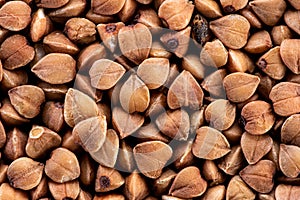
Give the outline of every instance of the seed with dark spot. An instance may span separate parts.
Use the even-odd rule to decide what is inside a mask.
[[[246,122],[244,118],[244,117],[241,116],[238,121],[239,125],[243,128],[245,127],[246,123]]]
[[[236,11],[234,7],[231,5],[227,5],[229,6],[224,7],[224,11],[227,13],[232,13]]]
[[[60,102],[56,102],[55,105],[57,108],[63,108],[65,106]]]
[[[110,181],[109,177],[105,176],[101,176],[99,180],[100,182],[101,188],[106,188],[110,186]]]
[[[114,32],[116,29],[116,25],[112,24],[108,24],[106,27],[106,31],[109,33]]]
[[[267,63],[265,59],[261,59],[260,61],[259,59],[258,66],[259,68],[264,69],[267,67]]]
[[[167,47],[171,50],[175,50],[178,46],[179,45],[178,40],[173,38],[173,39],[168,40],[167,43]]]
[[[210,32],[207,20],[205,18],[198,14],[196,14],[193,20],[192,27],[192,35],[193,39],[197,41],[197,42],[203,46],[211,37],[211,32]]]

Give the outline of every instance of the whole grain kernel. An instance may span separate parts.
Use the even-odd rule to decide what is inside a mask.
[[[249,103],[244,106],[241,112],[241,115],[245,122],[244,126],[245,130],[251,134],[256,135],[260,135],[264,134],[270,130],[275,122],[275,117],[273,113],[272,108],[270,104],[264,101],[258,100]]]
[[[0,86],[3,91],[8,91],[8,90],[18,86],[24,85],[28,83],[28,75],[26,71],[22,69],[10,70],[3,69],[3,77],[1,82],[1,86]]]
[[[245,101],[249,99],[255,92],[260,82],[260,78],[257,76],[245,73],[238,72],[227,75],[224,79],[223,82],[227,97],[230,101],[237,103],[240,103]]]
[[[41,7],[41,9],[38,9],[33,15],[31,23],[30,31],[30,35],[33,42],[36,42],[42,39],[43,36],[48,34],[51,30],[52,26],[52,23],[50,19],[47,15],[45,15],[44,11]]]
[[[116,50],[118,43],[118,33],[121,28],[125,26],[126,25],[122,22],[118,22],[116,23],[102,24],[98,24],[97,26],[97,30],[99,34],[101,39],[106,47],[112,52],[113,52]]]
[[[288,116],[293,114],[297,114],[300,110],[299,104],[297,103],[299,100],[299,92],[300,84],[288,82],[281,82],[274,86],[271,91],[269,95],[270,98],[273,103],[273,106],[275,113],[281,116]]]
[[[225,77],[227,73],[225,69],[220,69],[213,72],[207,76],[205,78],[201,84],[202,88],[209,93],[210,96],[215,97],[221,97],[225,98],[226,93],[225,95],[223,84],[223,80]]]
[[[94,160],[86,153],[84,154],[83,154],[79,161],[80,163],[80,175],[79,179],[83,185],[88,186],[92,184],[93,184],[94,181],[96,176],[96,166]]]
[[[35,126],[30,130],[29,135],[25,149],[28,156],[35,159],[43,157],[43,156],[51,150],[58,147],[60,145],[61,141],[61,137],[56,133],[47,128],[40,126]]]
[[[204,126],[199,128],[196,132],[197,135],[193,145],[192,150],[193,153],[196,157],[205,159],[210,160],[214,160],[222,157],[228,153],[230,152],[230,145],[227,140],[225,136],[222,133],[215,129],[207,126]]]
[[[65,5],[70,1],[68,0],[61,0],[55,1],[41,0],[37,0],[36,2],[38,7],[45,8],[57,8],[61,7]]]
[[[128,172],[132,172],[136,169],[136,165],[134,161],[133,151],[132,147],[127,144],[124,140],[121,140],[120,143],[120,147],[119,151],[116,165],[120,170],[121,171]]]
[[[256,163],[264,157],[271,149],[273,144],[273,140],[272,139],[269,135],[252,135],[246,132],[242,134],[241,141],[241,146],[245,157],[249,164],[254,164]]]
[[[216,67],[218,68],[223,66],[227,63],[228,59],[228,52],[226,48],[225,48],[223,44],[220,40],[216,39],[211,42],[207,42],[203,47],[200,53],[200,60],[204,65],[209,66]]]
[[[256,64],[262,71],[272,78],[276,80],[281,80],[285,75],[286,71],[286,67],[282,61],[282,59],[280,55],[280,50],[281,48],[277,46],[271,49],[262,56],[259,59]]]
[[[72,18],[68,20],[65,25],[64,31],[67,35],[70,40],[76,43],[81,44],[88,44],[94,42],[96,39],[96,27],[94,23],[89,20],[85,18]]]
[[[193,11],[194,9],[194,5],[186,0],[165,0],[160,6],[158,12],[158,16],[166,22],[168,26],[171,30],[181,30],[185,28],[188,24],[192,16]]]
[[[189,45],[191,31],[191,27],[189,26],[184,29],[180,31],[166,31],[160,38],[160,40],[166,48],[169,51],[175,54],[177,57],[182,58],[187,53]]]
[[[82,14],[83,14],[84,11],[86,7],[87,2],[84,0],[69,0],[68,3],[63,6],[56,9],[52,10],[48,13],[48,15],[53,21],[60,22],[62,21],[65,22],[67,18],[72,17],[78,16]]]
[[[33,60],[35,53],[33,47],[31,47],[28,43],[27,39],[23,36],[18,34],[6,38],[1,45],[0,50],[0,59],[1,59],[3,63],[3,67],[9,70],[14,70],[14,69],[22,67],[26,65],[31,61]]]
[[[122,139],[132,134],[142,126],[144,122],[144,117],[141,115],[137,113],[130,114],[125,111],[121,108],[117,107],[114,107],[112,113],[112,122],[113,126],[119,133],[121,139]]]
[[[254,71],[255,65],[248,55],[242,51],[241,50],[237,50],[229,49],[228,54],[228,61],[227,68],[232,72],[245,72],[247,71],[251,73]]]
[[[285,10],[287,6],[285,1],[283,0],[254,0],[249,3],[250,6],[254,12],[260,19],[262,22],[269,26],[274,26],[280,19],[282,17]]]
[[[292,178],[294,178],[298,176],[300,172],[300,167],[299,169],[300,162],[299,155],[300,149],[299,147],[294,145],[290,145],[280,144],[279,157],[279,165],[280,169],[285,176]]]
[[[80,191],[79,182],[78,180],[73,180],[75,181],[71,181],[63,183],[58,183],[51,181],[48,182],[49,191],[55,199],[76,199],[79,194]]]
[[[106,119],[104,115],[100,115],[102,116],[92,117],[84,120],[75,125],[72,132],[73,137],[76,143],[80,144],[83,148],[84,149],[89,152],[95,152],[99,150],[102,146],[105,140],[107,131],[107,124]]]
[[[240,14],[246,18],[249,22],[251,26],[251,27],[261,29],[263,25],[262,24],[251,8],[248,4],[245,8],[240,11]]]
[[[140,175],[137,171],[132,172],[129,176],[125,178],[124,195],[125,195],[127,199],[131,200],[138,199],[144,199],[150,192],[146,181],[144,177]]]
[[[174,149],[173,156],[175,158],[177,158],[174,162],[173,164],[176,169],[180,170],[186,167],[194,164],[196,160],[195,157],[192,152],[193,140],[190,139],[186,142],[188,143],[183,143],[179,145],[177,149]]]
[[[16,126],[28,123],[30,122],[30,120],[19,115],[19,114],[14,108],[11,104],[9,100],[7,98],[2,101],[2,105],[0,109],[0,116],[2,121],[7,125],[12,126]]]
[[[138,23],[141,23],[153,29],[160,28],[162,25],[162,23],[155,10],[154,10],[150,8],[140,8],[134,18],[134,21]]]
[[[64,125],[63,110],[63,104],[59,102],[58,102],[49,101],[45,103],[42,113],[42,119],[45,125],[50,129],[56,132],[57,132],[61,131]]]
[[[26,191],[20,190],[13,187],[8,183],[2,183],[0,187],[0,199],[4,199],[19,200],[28,200],[29,198],[29,197]]]
[[[161,114],[156,118],[155,123],[161,132],[167,136],[176,140],[187,140],[189,133],[190,125],[189,116],[187,112],[183,110],[178,109],[176,110],[168,110],[168,111]]]
[[[299,127],[300,120],[300,116],[299,114],[296,114],[292,115],[285,120],[281,127],[281,141],[286,144],[290,144],[298,146],[300,146],[299,133],[297,129],[298,125]]]
[[[126,0],[92,0],[91,5],[93,12],[97,14],[104,15],[111,15],[116,14],[121,10],[124,5]]]
[[[106,90],[111,88],[119,81],[126,71],[123,66],[113,61],[106,59],[101,59],[94,62],[90,70],[89,69],[89,73],[91,80],[91,85],[95,88],[102,90]]]
[[[262,193],[266,193],[271,192],[272,189],[274,185],[274,181],[273,178],[275,174],[276,169],[275,165],[272,161],[268,160],[262,160],[257,163],[253,165],[248,165],[247,167],[240,171],[240,175],[243,180],[251,187],[256,191]]]
[[[221,159],[218,165],[219,168],[225,173],[229,175],[234,175],[238,173],[244,165],[245,164],[242,149],[240,145],[237,145],[232,147],[230,152],[222,158]]]
[[[63,101],[63,99],[66,94],[68,90],[68,86],[64,84],[61,84],[55,85],[44,82],[40,82],[36,85],[39,87],[44,91],[46,99],[48,100]]]
[[[140,128],[137,132],[135,132],[134,136],[137,137],[140,142],[155,141],[160,141],[166,143],[168,143],[170,139],[166,136],[160,132],[160,131],[156,126],[155,124],[151,123],[146,125],[145,125]]]
[[[11,31],[19,31],[24,29],[30,24],[31,18],[31,9],[28,4],[22,1],[11,1],[7,2],[1,7],[0,12],[0,24],[2,27]]]
[[[75,89],[70,88],[67,93],[65,98],[64,105],[64,118],[66,123],[71,127],[73,127],[78,123],[83,120],[88,118],[97,116],[98,115],[98,111],[96,103],[90,97],[83,93]]]
[[[202,196],[202,200],[211,200],[209,199],[221,200],[225,198],[226,192],[226,187],[223,185],[219,185],[217,186],[213,186],[215,187],[208,188],[204,195]]]
[[[195,110],[199,109],[202,105],[203,101],[203,96],[204,96],[203,92],[201,88],[196,80],[189,71],[183,70],[177,77],[173,82],[169,89],[167,97],[167,100],[168,104],[171,109],[175,109],[179,108],[183,106],[188,107]]]
[[[280,26],[274,26],[272,29],[271,33],[272,39],[275,45],[281,45],[282,42],[286,39],[291,39],[293,36],[291,31],[288,26],[282,25],[278,25]]]
[[[246,18],[240,15],[235,14],[231,14],[210,22],[210,28],[212,31],[216,36],[223,44],[229,48],[234,49],[239,49],[245,46],[247,42],[249,32],[250,28],[250,24]]]
[[[43,176],[41,180],[38,185],[39,186],[37,186],[30,191],[30,195],[32,200],[38,200],[43,197],[47,195],[48,191],[48,182],[45,176]]]
[[[205,113],[204,113],[206,121],[214,128],[222,131],[228,129],[234,122],[236,115],[236,106],[232,104],[227,100],[222,99],[218,99],[210,103],[205,110]]]
[[[295,184],[295,186],[291,185],[280,184],[276,187],[275,192],[275,198],[278,199],[285,199],[288,195],[289,197],[289,199],[294,199],[298,198],[298,197],[300,193],[300,186],[296,186]]]
[[[62,84],[67,83],[71,81],[75,78],[76,70],[76,62],[70,55],[61,53],[52,53],[45,56],[32,67],[31,70],[37,77],[46,82],[52,84]]]
[[[294,31],[299,35],[300,34],[300,30],[299,19],[300,11],[289,10],[284,13],[284,20],[287,26]]]
[[[283,40],[280,47],[280,55],[284,63],[292,72],[296,74],[300,74],[300,67],[298,63],[300,62],[300,52],[298,47],[300,46],[300,40],[294,39],[285,39],[287,40]]]
[[[136,11],[138,5],[137,1],[133,0],[126,0],[123,7],[122,8],[117,14],[121,21],[124,22],[124,23],[129,21],[134,15]]]
[[[58,31],[56,31],[52,32],[43,38],[43,43],[44,47],[47,52],[56,53],[64,53],[68,54],[73,55],[77,54],[79,52],[79,48],[66,37],[62,32]]]
[[[52,152],[49,159],[46,161],[45,168],[45,172],[48,177],[52,180],[58,183],[63,183],[74,180],[79,177],[80,173],[80,168],[78,160],[75,154],[69,150],[61,147],[60,147],[52,151]]]
[[[245,47],[244,48],[247,52],[255,54],[258,54],[263,53],[270,49],[272,46],[272,41],[270,35],[267,31],[263,30],[255,33],[250,37]]]
[[[149,55],[150,57],[161,58],[165,58],[169,59],[172,55],[172,53],[166,50],[163,46],[159,41],[153,41]]]
[[[40,108],[42,103],[44,103],[45,99],[45,95],[43,91],[43,90],[36,86],[32,85],[23,85],[10,89],[8,93],[11,103],[18,113],[23,116],[27,118],[33,118],[37,116],[40,112]]]
[[[153,186],[154,193],[157,195],[161,195],[167,192],[168,188],[171,186],[173,179],[176,177],[177,173],[170,169],[167,169],[166,171],[161,174],[161,176],[154,181]]]
[[[13,161],[9,166],[7,170],[7,176],[10,183],[14,188],[18,188],[24,190],[29,190],[37,186],[41,180],[42,178],[44,168],[44,164],[35,161],[27,157],[22,157]]]
[[[180,171],[176,176],[170,189],[169,192],[170,195],[181,198],[189,198],[198,197],[200,196],[206,191],[207,187],[207,183],[202,177],[198,168],[194,166],[189,166]]]
[[[202,172],[205,179],[208,183],[209,186],[213,186],[218,185],[224,182],[225,180],[225,176],[222,172],[218,167],[214,161],[209,160],[205,160],[205,162],[203,164]]]
[[[119,31],[118,38],[118,42],[120,49],[123,54],[123,55],[136,64],[139,64],[148,57],[152,44],[152,36],[150,31],[147,26],[144,25],[140,23],[135,24],[137,25],[130,26],[126,26],[120,29]]]
[[[135,160],[138,168],[141,173],[142,173],[147,177],[154,179],[160,177],[162,170],[167,162],[172,156],[172,149],[166,144],[160,141],[151,141],[147,142],[141,143],[135,146],[133,150]]]
[[[195,6],[198,11],[203,15],[206,17],[211,18],[215,18],[222,17],[222,13],[221,9],[219,5],[216,1],[212,0],[195,0]]]
[[[165,58],[149,58],[145,60],[139,65],[139,66],[137,70],[137,74],[146,85],[149,89],[156,89],[163,85],[166,81],[169,74],[169,69],[170,63],[169,65],[169,60]]]
[[[240,177],[241,176],[235,175],[237,176],[232,177],[230,181],[229,182],[226,192],[226,199],[242,199],[244,198],[248,200],[254,200],[256,195],[255,194]]]
[[[98,192],[106,192],[114,190],[122,186],[125,182],[125,181],[121,174],[115,169],[110,168],[99,165],[95,181],[95,191]]]

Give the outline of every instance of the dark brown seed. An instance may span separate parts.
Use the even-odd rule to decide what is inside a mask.
[[[208,23],[206,19],[199,14],[196,14],[193,20],[192,29],[192,38],[197,41],[197,42],[203,46],[206,42],[210,40],[211,36],[211,32],[210,32]]]
[[[160,141],[150,141],[148,142],[144,142],[139,144],[134,147],[133,151],[135,160],[138,168],[140,172],[144,174],[147,177],[154,179],[155,179],[161,176],[162,170],[168,161],[172,156],[172,149],[166,144]]]
[[[254,164],[256,163],[271,150],[273,143],[273,142],[272,138],[268,135],[252,135],[246,132],[242,134],[241,141],[241,146],[245,157],[249,164]]]
[[[206,190],[207,188],[207,183],[201,176],[200,171],[197,167],[193,166],[189,166],[191,167],[187,167],[182,170],[177,174],[169,191],[169,194],[176,197],[183,198],[192,198],[201,196]]]
[[[32,85],[22,85],[9,90],[8,94],[10,99],[11,103],[18,113],[23,116],[27,118],[33,118],[37,116],[40,112],[40,108],[41,104],[45,101],[45,95],[43,91],[43,90],[36,86]]]
[[[268,160],[262,160],[253,165],[249,165],[245,168],[239,173],[242,179],[251,187],[256,191],[262,193],[270,193],[274,185],[273,177],[274,177],[276,170],[275,164],[272,161]]]
[[[211,160],[217,159],[222,157],[228,153],[230,152],[230,145],[225,137],[222,133],[217,130],[210,127],[204,126],[203,126],[196,131],[197,135],[193,145],[192,151],[193,153],[196,157]]]
[[[79,177],[80,173],[80,168],[79,163],[75,154],[72,152],[64,148],[60,147],[52,151],[50,158],[46,161],[45,170],[46,175],[52,180],[58,183],[64,183],[69,181],[74,180]]]
[[[27,157],[23,157],[15,160],[10,164],[7,170],[7,176],[10,183],[14,188],[18,188],[24,190],[29,190],[37,186],[41,180],[42,178],[44,168],[44,164],[42,163],[37,162]]]
[[[0,51],[0,59],[1,57],[3,63],[3,67],[9,70],[11,70],[22,67],[26,65],[31,61],[33,60],[35,53],[33,47],[29,46],[27,40],[24,36],[16,34],[18,35],[13,35],[9,37],[1,44]],[[0,18],[1,20],[1,15]]]
[[[155,122],[160,131],[167,136],[174,139],[179,140],[187,140],[189,133],[190,124],[189,117],[188,113],[186,111],[177,109],[178,110],[169,110],[166,112],[164,112],[160,115],[158,117]]]
[[[41,126],[33,126],[31,130],[30,131],[25,150],[26,150],[26,154],[30,157],[34,159],[40,158],[42,157],[51,150],[58,147],[61,143],[61,137],[56,133],[52,131],[51,130]]]
[[[175,109],[183,107],[188,107],[195,110],[199,109],[202,105],[203,99],[204,94],[201,88],[195,79],[190,72],[184,70],[184,71],[179,74],[170,87],[168,92],[167,99],[168,104],[171,109]]]
[[[19,31],[26,28],[29,24],[31,20],[31,9],[28,4],[22,1],[9,1],[2,6],[0,10],[0,24],[2,27],[11,31]]]
[[[117,170],[99,165],[97,172],[97,175],[95,181],[95,191],[98,192],[106,192],[114,190],[122,186],[125,182],[124,178],[122,176]]]

